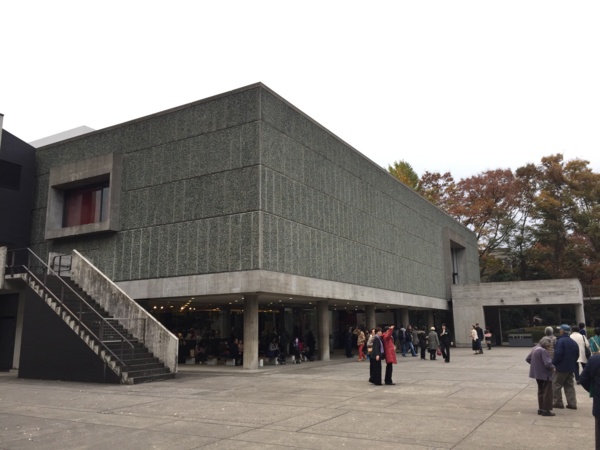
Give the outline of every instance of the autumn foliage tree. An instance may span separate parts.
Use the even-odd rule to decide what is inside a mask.
[[[517,169],[514,173],[509,169],[489,170],[456,182],[450,173],[444,174],[425,172],[418,182],[409,184],[424,197],[444,210],[475,233],[478,240],[481,277],[483,281],[546,279],[555,278],[579,278],[583,285],[600,287],[600,175],[593,172],[589,167],[589,162],[577,159],[565,162],[561,153],[542,158],[539,164],[528,164]]]

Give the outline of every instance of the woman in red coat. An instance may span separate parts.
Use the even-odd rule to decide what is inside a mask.
[[[385,380],[385,385],[392,385],[396,384],[392,381],[392,364],[397,364],[396,354],[393,336],[393,332],[394,326],[386,326],[382,335],[382,339],[384,346],[385,357],[386,361]]]

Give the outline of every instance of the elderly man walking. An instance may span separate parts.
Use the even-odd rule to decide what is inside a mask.
[[[566,408],[571,409],[577,409],[577,404],[574,379],[574,374],[577,369],[577,361],[579,357],[579,347],[577,343],[568,336],[571,329],[569,325],[564,324],[557,328],[560,334],[557,339],[552,363],[555,367],[555,372],[553,380],[553,408],[563,409],[564,407],[562,396],[562,389],[564,388],[567,403]]]

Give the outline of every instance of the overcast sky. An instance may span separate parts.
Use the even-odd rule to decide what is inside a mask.
[[[600,172],[600,1],[376,1],[174,1],[18,1],[3,2],[0,8],[1,33],[0,112],[4,114],[4,128],[24,140],[31,141],[83,125],[99,129],[258,82],[263,83],[382,167],[402,159],[410,163],[417,173],[450,171],[457,179],[495,168],[516,168],[527,163],[539,163],[542,156],[560,152],[568,159],[579,158],[589,160],[594,171]]]

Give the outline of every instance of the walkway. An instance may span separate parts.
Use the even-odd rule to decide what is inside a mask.
[[[537,416],[536,383],[528,378],[528,366],[524,361],[529,349],[501,347],[476,356],[468,349],[453,349],[451,364],[400,356],[394,371],[395,386],[374,386],[368,383],[368,364],[337,356],[330,362],[311,362],[298,365],[270,366],[254,371],[233,367],[183,366],[178,379],[135,386],[100,385],[79,383],[20,380],[14,374],[0,373],[0,449],[192,449],[196,448],[243,449],[411,449],[509,449],[574,448],[581,450],[594,448],[594,423],[591,414],[591,400],[581,387],[577,387],[579,410],[556,410],[556,417]]]

